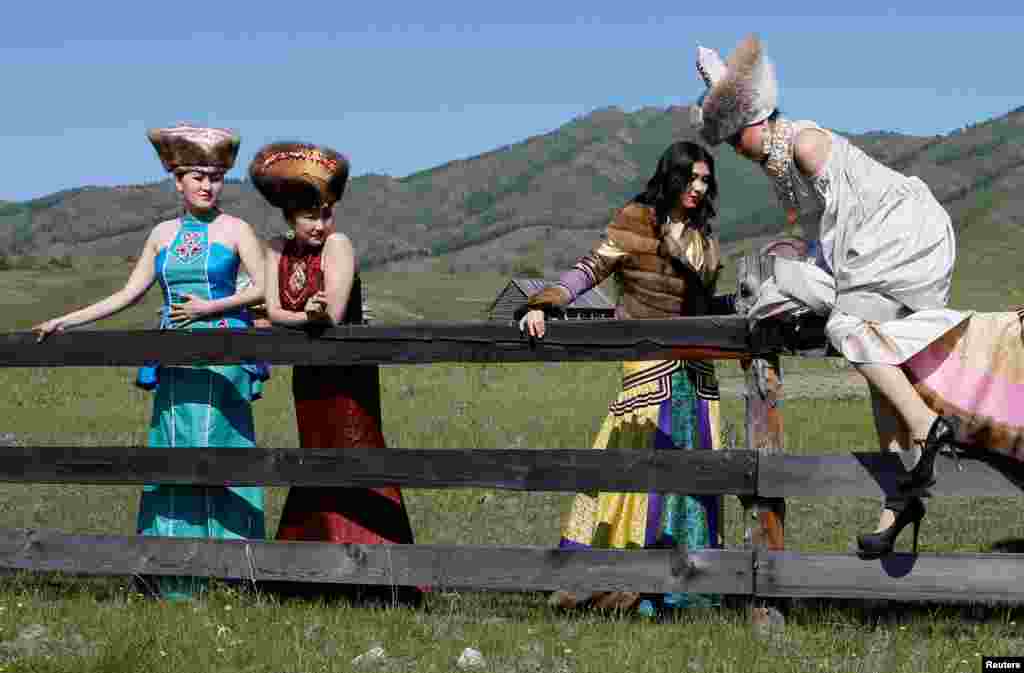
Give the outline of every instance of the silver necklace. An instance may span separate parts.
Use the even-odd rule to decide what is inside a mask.
[[[799,199],[797,195],[792,175],[793,151],[793,140],[795,133],[795,126],[788,120],[779,118],[772,123],[772,128],[764,139],[767,157],[763,165],[765,172],[773,181],[780,204],[786,209],[799,209]]]

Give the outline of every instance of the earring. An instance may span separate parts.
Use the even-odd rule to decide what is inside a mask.
[[[292,240],[295,238],[295,234],[294,230],[290,229],[286,231],[284,235],[287,240]]]

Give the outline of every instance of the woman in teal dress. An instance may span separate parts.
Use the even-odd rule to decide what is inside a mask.
[[[249,224],[216,208],[226,172],[234,165],[240,138],[229,130],[183,126],[151,130],[148,134],[166,170],[173,174],[184,208],[181,217],[158,224],[151,232],[131,276],[122,289],[97,303],[33,327],[40,341],[49,334],[104,319],[139,301],[155,281],[159,283],[165,297],[160,329],[244,328],[253,324],[246,307],[263,301],[263,254],[260,242]],[[255,447],[252,401],[259,397],[260,387],[268,372],[264,366],[246,364],[201,366],[148,366],[141,369],[137,383],[156,392],[147,445],[154,447]],[[265,535],[262,487],[209,487],[150,484],[143,488],[137,526],[139,534],[151,536],[262,539]],[[184,599],[199,593],[206,584],[200,577],[162,577],[146,582],[147,588],[170,600]],[[236,292],[236,279],[243,264],[252,282],[244,289]]]

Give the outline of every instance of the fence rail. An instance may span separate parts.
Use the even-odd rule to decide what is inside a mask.
[[[478,488],[546,492],[612,491],[619,492],[679,492],[695,495],[728,495],[769,497],[876,496],[896,494],[896,477],[904,471],[898,456],[869,452],[822,456],[764,455],[744,450],[700,451],[672,451],[505,449],[368,449],[182,448],[49,446],[45,447],[5,447],[0,456],[0,482],[103,484],[153,483],[219,486],[383,487],[396,484],[412,488]],[[922,495],[937,496],[1024,496],[1024,472],[1018,462],[989,457],[961,460],[958,468],[952,457],[938,456],[937,469],[942,478]]]
[[[765,598],[779,597],[887,599],[912,601],[1024,603],[1024,554],[893,554],[877,561],[865,561],[851,554],[805,554],[772,551],[758,553],[755,583],[757,596]]]
[[[296,365],[400,364],[452,362],[612,361],[656,359],[737,359],[798,348],[801,343],[816,343],[822,339],[816,326],[797,330],[773,324],[750,333],[745,318],[730,316],[711,316],[660,320],[548,322],[546,336],[539,341],[522,337],[517,327],[501,323],[423,323],[383,326],[339,326],[314,333],[287,328],[195,330],[77,330],[50,336],[41,344],[31,332],[0,333],[0,366],[33,367],[139,365],[156,360],[166,365],[233,364],[249,361]]]
[[[751,594],[753,586],[752,551],[704,550],[688,554],[682,549],[648,550],[565,550],[536,547],[493,547],[450,545],[396,545],[253,541],[106,535],[75,535],[52,531],[0,529],[0,568],[95,575],[185,575],[261,581],[286,581],[472,588],[509,591],[536,590],[624,590],[648,592],[693,591]]]
[[[618,491],[679,491],[682,484],[686,493],[754,495],[757,455],[747,451],[688,452],[684,451],[503,450],[395,449],[223,449],[121,447],[14,447],[0,452],[0,481],[24,481],[46,483],[121,484],[150,483],[211,485],[330,486],[378,487],[397,484],[415,488],[488,488],[534,491],[582,491],[596,489]]]
[[[677,592],[717,593],[760,597],[875,598],[953,602],[1024,602],[1024,554],[892,554],[879,561],[864,561],[851,554],[820,553],[810,554],[743,549],[688,551],[684,548],[657,550],[566,550],[536,547],[493,547],[450,545],[369,545],[308,542],[280,542],[70,534],[53,531],[0,529],[0,568],[88,575],[184,575],[267,582],[280,581],[486,589],[494,591],[546,591],[559,589],[579,592],[624,590],[648,593]]]
[[[0,334],[0,367],[136,365],[156,361],[166,365],[227,364],[248,361],[308,365],[621,360],[644,359],[741,359],[746,373],[749,451],[433,450],[164,449],[135,447],[6,447],[0,455],[0,481],[40,483],[355,486],[397,485],[416,488],[490,488],[533,491],[644,491],[739,495],[747,507],[760,507],[761,537],[742,550],[562,550],[545,548],[424,545],[346,545],[306,542],[237,541],[80,534],[30,530],[0,530],[0,568],[90,574],[194,575],[236,579],[464,587],[511,591],[555,589],[708,592],[766,597],[859,597],[954,601],[1024,601],[1024,556],[1012,554],[892,555],[868,562],[849,554],[801,554],[781,550],[785,496],[874,496],[894,492],[895,476],[903,471],[898,459],[873,452],[834,456],[793,456],[782,453],[781,379],[777,353],[825,352],[821,324],[767,325],[750,334],[742,317],[707,317],[664,320],[549,323],[545,340],[525,340],[514,326],[495,324],[418,324],[411,326],[338,327],[315,335],[293,330],[81,331],[56,335],[39,345],[31,333]],[[957,470],[948,458],[939,458],[940,482],[924,496],[1021,495],[1024,483],[1019,463],[983,453]]]

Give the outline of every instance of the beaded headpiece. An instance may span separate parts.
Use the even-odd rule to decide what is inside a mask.
[[[302,143],[282,142],[268,145],[259,150],[249,166],[249,174],[254,186],[272,206],[285,210],[311,210],[331,206],[342,197],[349,174],[349,162],[344,156],[329,148]]]
[[[760,41],[756,36],[751,35],[743,40],[725,62],[713,50],[698,46],[697,69],[707,87],[694,109],[693,123],[699,128],[702,137],[709,145],[714,146],[729,138],[747,126],[761,122],[770,116],[777,106],[778,88],[773,65],[764,55]]]
[[[176,126],[149,130],[147,135],[157,152],[166,171],[173,173],[182,173],[196,171],[208,173],[223,173],[231,169],[235,162],[240,144],[240,136],[235,132],[228,129],[201,127],[179,122]]]

